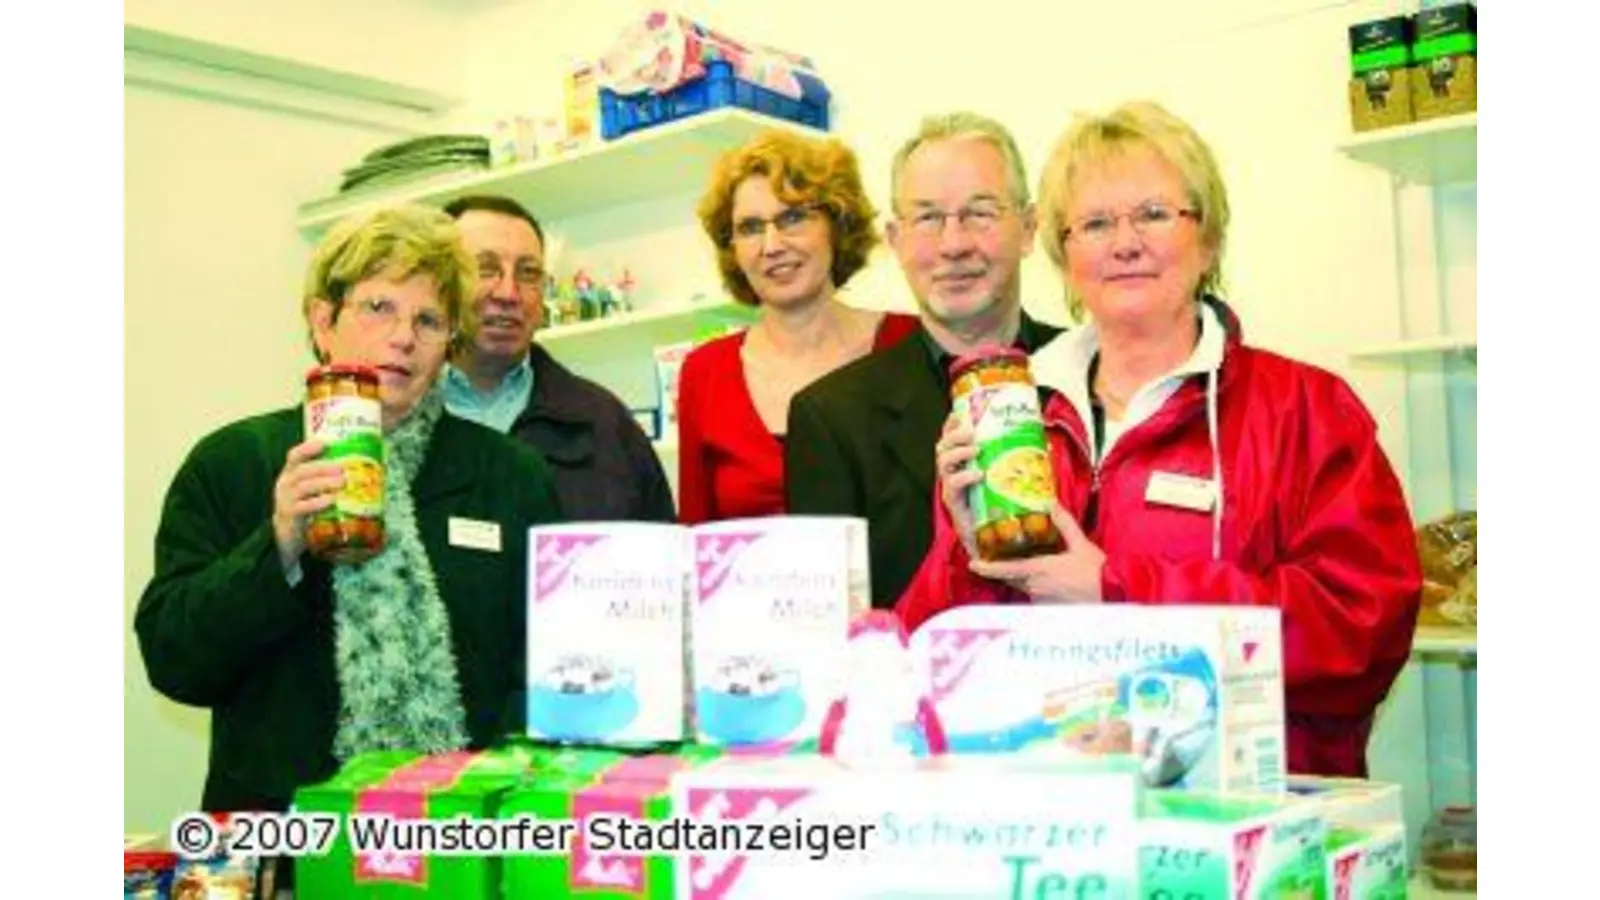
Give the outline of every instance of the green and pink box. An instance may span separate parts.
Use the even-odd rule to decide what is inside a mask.
[[[339,814],[341,827],[327,855],[297,857],[295,864],[296,894],[321,898],[379,898],[456,897],[489,900],[498,896],[502,860],[484,856],[407,853],[355,854],[351,840],[351,822],[355,817],[388,815],[397,820],[448,820],[459,816],[493,818],[502,796],[542,765],[531,748],[519,747],[478,753],[461,752],[430,756],[401,751],[371,753],[355,758],[330,780],[297,791],[295,811]]]
[[[727,756],[757,758],[801,752],[801,747],[743,752],[689,744],[672,753],[632,754],[611,750],[550,747],[518,742],[495,750],[426,756],[408,752],[380,752],[356,758],[326,782],[301,789],[295,797],[296,812],[337,813],[342,827],[328,854],[296,859],[296,893],[317,898],[460,898],[478,900],[557,897],[580,893],[591,900],[670,898],[673,894],[673,863],[668,857],[602,856],[588,853],[582,837],[583,821],[595,815],[624,816],[639,820],[661,820],[669,817],[674,776]],[[411,853],[355,854],[349,830],[352,817],[384,815],[400,820],[513,820],[524,815],[547,823],[574,822],[571,844],[530,847],[525,853],[504,856]]]

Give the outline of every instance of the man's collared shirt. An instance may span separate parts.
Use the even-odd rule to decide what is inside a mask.
[[[503,433],[509,433],[517,418],[527,406],[533,386],[534,377],[529,359],[525,356],[519,364],[513,367],[490,392],[480,391],[463,372],[452,365],[447,365],[444,378],[444,395],[447,408],[454,415],[491,427]]]

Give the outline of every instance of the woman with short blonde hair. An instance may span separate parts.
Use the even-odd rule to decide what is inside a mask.
[[[1189,125],[1155,104],[1133,102],[1101,116],[1082,117],[1059,139],[1041,175],[1041,241],[1089,325],[1058,337],[1032,355],[1032,370],[1040,385],[1057,498],[1050,517],[1065,540],[1064,551],[1015,562],[978,560],[966,491],[983,477],[968,464],[976,455],[970,426],[952,419],[938,448],[942,503],[932,552],[898,608],[909,629],[951,606],[988,602],[1194,604],[1272,607],[1281,610],[1291,772],[1363,776],[1374,712],[1408,658],[1419,603],[1421,576],[1412,522],[1400,484],[1379,443],[1371,414],[1345,382],[1331,373],[1244,343],[1238,316],[1217,296],[1230,207],[1213,152]],[[1142,753],[1161,754],[1169,747],[1160,735],[1142,735]]]
[[[526,538],[529,526],[560,519],[550,471],[538,454],[504,435],[449,415],[437,380],[475,276],[452,220],[436,210],[413,206],[362,213],[332,228],[312,254],[301,305],[318,362],[375,369],[383,437],[383,546],[361,563],[330,562],[308,553],[307,520],[338,503],[345,472],[306,431],[300,403],[234,422],[202,438],[185,459],[168,489],[155,542],[154,573],[139,602],[134,625],[150,684],[173,701],[211,710],[213,732],[202,806],[211,811],[286,810],[299,787],[331,777],[342,763],[372,750],[442,751],[488,745],[522,728]],[[472,525],[468,541],[456,524]]]

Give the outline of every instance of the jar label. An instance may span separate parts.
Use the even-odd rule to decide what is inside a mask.
[[[968,498],[978,527],[1000,519],[1030,513],[1048,513],[1055,501],[1055,491],[1037,390],[1030,385],[1000,384],[976,389],[966,395],[967,412],[974,429],[977,448],[976,464],[986,477],[973,487]]]
[[[325,445],[321,460],[341,462],[344,466],[346,481],[333,506],[314,518],[345,516],[368,518],[382,517],[384,505],[384,449],[381,422],[381,405],[377,400],[351,396],[334,396],[306,403],[306,437],[321,439]]]

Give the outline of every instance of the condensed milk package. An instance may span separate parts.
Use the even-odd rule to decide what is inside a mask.
[[[687,531],[677,525],[645,523],[583,523],[530,528],[527,615],[527,731],[534,738],[581,743],[633,746],[681,740],[684,736],[684,611],[688,573]]]
[[[1285,781],[1285,730],[1280,617],[1276,609],[1252,607],[1149,607],[1121,604],[1082,606],[987,605],[958,607],[923,623],[910,640],[950,753],[1019,753],[1050,756],[1094,756],[1131,754],[1139,760],[1147,786],[1193,788],[1242,793],[1280,793]]]
[[[690,617],[694,729],[697,741],[722,746],[817,744],[828,708],[843,688],[851,610],[868,604],[865,523],[858,519],[792,516],[716,522],[693,528],[694,574]]]

